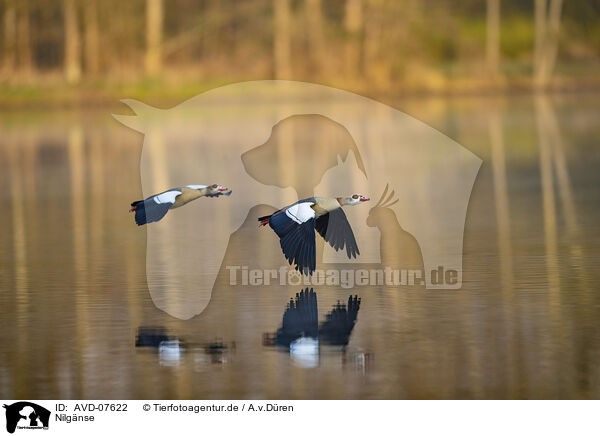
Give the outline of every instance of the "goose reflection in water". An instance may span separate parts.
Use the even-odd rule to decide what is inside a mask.
[[[135,344],[136,348],[145,347],[156,348],[158,353],[158,358],[160,366],[179,366],[182,362],[187,345],[185,342],[176,337],[169,336],[165,328],[161,326],[157,327],[139,327],[137,332]]]
[[[319,365],[320,346],[342,346],[344,351],[356,322],[360,304],[360,297],[349,295],[347,304],[342,304],[338,301],[331,311],[326,315],[326,319],[319,328],[318,319],[318,308],[316,291],[307,288],[296,294],[295,300],[291,298],[283,315],[282,326],[274,333],[264,333],[263,338],[263,345],[289,348],[290,355],[293,361],[303,367],[315,367]]]
[[[160,366],[178,366],[182,364],[187,350],[192,351],[194,363],[215,363],[224,364],[231,361],[231,355],[235,350],[236,346],[235,342],[225,343],[222,339],[218,338],[210,342],[200,344],[190,343],[179,338],[168,335],[165,327],[142,327],[138,328],[135,345],[137,348],[146,347],[157,349]]]
[[[211,342],[205,344],[196,350],[200,352],[194,353],[194,359],[195,363],[200,363],[223,364],[229,363],[232,359],[232,355],[236,349],[236,343],[233,341],[229,343],[224,343],[222,339],[216,339]]]

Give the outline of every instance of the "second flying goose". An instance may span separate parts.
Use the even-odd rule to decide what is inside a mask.
[[[135,212],[135,221],[140,226],[149,223],[158,221],[163,218],[170,209],[175,209],[203,196],[214,197],[231,194],[231,190],[223,186],[216,184],[208,186],[204,185],[189,185],[168,190],[150,197],[144,200],[134,201],[131,205],[130,212]]]

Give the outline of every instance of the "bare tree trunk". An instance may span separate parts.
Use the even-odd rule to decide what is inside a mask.
[[[81,62],[80,39],[77,11],[77,7],[76,0],[64,0],[64,15],[65,37],[65,72],[67,83],[78,83],[81,77]]]
[[[14,0],[5,0],[5,4],[3,22],[4,26],[4,45],[3,68],[6,74],[11,74],[14,70],[16,62],[16,12],[14,2]]]
[[[86,72],[93,75],[97,73],[99,69],[99,33],[97,17],[97,0],[87,0],[85,4],[85,62]]]
[[[558,46],[558,39],[562,6],[562,0],[550,0],[549,7],[547,5],[547,0],[536,0],[535,5],[535,20],[536,26],[535,36],[534,69],[534,84],[539,88],[546,87],[552,75],[556,61]]]
[[[547,0],[535,0],[534,7],[535,39],[534,43],[535,43],[533,59],[534,71],[537,71],[541,62],[543,50],[546,31],[546,18],[547,14],[546,10],[547,4]]]
[[[487,8],[486,40],[486,50],[487,66],[491,75],[495,77],[499,76],[500,58],[500,0],[486,0]]]
[[[275,78],[280,79],[284,78],[289,79],[291,75],[290,46],[290,27],[291,23],[290,16],[290,7],[289,0],[273,0],[274,12],[274,66]]]
[[[547,42],[545,50],[545,54],[542,72],[542,80],[544,85],[550,78],[555,66],[558,48],[558,40],[562,7],[562,0],[551,0],[549,13],[549,17],[547,37]]]
[[[356,77],[360,69],[360,57],[361,49],[360,45],[361,41],[361,33],[363,29],[363,15],[362,0],[346,0],[344,25],[347,33],[346,48],[346,74]]]
[[[204,15],[206,18],[206,24],[203,28],[202,37],[202,56],[206,59],[211,56],[213,56],[215,52],[214,47],[214,41],[217,40],[222,30],[223,23],[225,14],[224,7],[220,0],[212,0],[205,2]]]
[[[317,75],[322,72],[325,66],[324,57],[323,19],[322,12],[322,4],[321,0],[306,0],[307,18],[311,62],[312,72]]]
[[[29,4],[28,0],[20,0],[17,14],[18,20],[17,35],[17,39],[19,63],[19,68],[23,74],[30,74],[32,70],[32,57],[30,33]]]
[[[145,60],[146,72],[149,74],[155,74],[160,72],[162,65],[162,50],[163,6],[163,0],[146,0],[146,55]]]
[[[362,60],[362,72],[366,79],[377,86],[385,86],[389,85],[391,70],[391,60],[386,51],[387,47],[383,33],[383,18],[382,16],[384,0],[365,0],[365,5],[364,14],[367,18],[364,21],[362,40],[363,53]]]
[[[376,20],[372,15],[372,6],[373,0],[368,0],[365,13],[367,14],[367,18],[365,21],[365,25],[363,39],[364,54],[363,56],[362,71],[367,79],[372,79],[371,68],[372,64],[376,61],[379,45],[380,28],[377,24]]]

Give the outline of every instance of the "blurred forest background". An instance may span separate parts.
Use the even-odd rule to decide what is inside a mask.
[[[478,93],[502,90],[561,89],[588,89],[600,86],[600,0],[426,0],[0,0],[0,104],[46,101],[56,103],[113,101],[117,97],[186,98],[206,89],[236,81],[277,78],[317,82],[365,94],[392,93]]]

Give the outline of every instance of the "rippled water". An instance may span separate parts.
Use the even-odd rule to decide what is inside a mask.
[[[347,346],[328,344],[321,339],[317,354],[291,354],[289,348],[268,345],[265,339],[279,329],[288,300],[301,290],[301,286],[227,287],[228,272],[222,269],[207,310],[190,320],[177,320],[156,308],[149,295],[145,267],[146,234],[127,212],[130,202],[141,197],[139,162],[143,137],[112,120],[110,110],[9,112],[0,116],[0,197],[4,209],[0,221],[0,327],[4,335],[0,348],[0,397],[9,398],[594,398],[600,397],[599,241],[600,137],[598,96],[516,97],[500,100],[463,98],[396,101],[393,105],[441,131],[483,159],[470,201],[464,235],[463,287],[459,290],[425,290],[421,288],[358,287],[354,289],[327,287],[316,289],[319,324],[339,301],[344,305],[351,294],[362,300]],[[270,259],[280,255],[273,234],[257,230],[255,219],[265,208],[257,207],[229,243],[227,259],[251,259],[263,251]],[[150,332],[156,335],[154,346],[136,347],[136,338]]]

